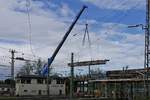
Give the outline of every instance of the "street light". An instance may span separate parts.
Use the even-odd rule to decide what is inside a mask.
[[[35,61],[26,59],[22,57],[16,57],[15,59],[17,60],[30,62],[37,62]]]
[[[136,25],[131,25],[127,27],[129,28],[133,28],[138,27],[142,27],[142,30],[144,30],[148,28],[144,25],[142,24],[138,24]]]
[[[144,90],[146,94],[146,97],[148,97],[148,84],[146,83],[146,79],[148,82],[148,68],[146,68],[146,60],[144,60],[144,65],[145,69],[144,70],[146,69],[147,71],[143,73],[145,73],[144,76]],[[141,29],[146,31],[149,30],[147,25],[139,24],[135,25],[128,26],[128,28],[141,27],[143,28]],[[146,32],[145,35],[145,48],[147,46],[146,43]],[[146,48],[145,51],[146,53]],[[145,59],[146,59],[146,58],[145,57]],[[139,73],[139,72],[138,71],[138,73]]]

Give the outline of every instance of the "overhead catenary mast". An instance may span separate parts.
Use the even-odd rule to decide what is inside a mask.
[[[150,44],[149,46],[150,40],[149,41],[150,37],[150,27],[149,29],[150,25],[149,26],[150,22],[150,0],[147,0],[146,3],[146,22],[145,35],[145,53],[144,66],[145,68],[149,68],[150,58],[149,60],[150,56],[150,49],[149,51],[150,48]]]
[[[11,54],[11,79],[14,80],[14,67],[15,57],[14,59],[16,51],[15,50],[11,50],[9,51]]]
[[[145,70],[146,68],[146,74],[145,72],[146,78],[147,81],[148,79],[149,66],[150,60],[150,0],[146,0],[146,21],[145,36],[145,51],[144,66]],[[148,100],[149,96],[149,93],[148,84],[146,81],[146,89],[145,87],[146,91],[146,97]]]

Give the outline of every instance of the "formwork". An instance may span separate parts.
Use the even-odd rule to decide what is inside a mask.
[[[97,80],[90,80],[88,84],[88,92],[90,92],[93,96],[98,97],[107,98],[111,98],[115,100],[122,98],[129,100],[150,100],[148,99],[150,96],[150,92],[149,94],[150,88],[149,90],[150,84],[150,80],[139,79],[135,78],[137,79],[113,79]]]

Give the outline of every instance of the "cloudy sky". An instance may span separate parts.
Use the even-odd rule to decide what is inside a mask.
[[[0,0],[0,54],[1,64],[9,66],[10,58],[10,54],[9,49],[14,49],[18,51],[15,55],[16,57],[20,56],[28,59],[37,60],[39,56],[43,60],[47,60],[47,58],[51,56],[57,46],[73,20],[84,4],[89,7],[84,12],[63,46],[57,56],[53,64],[54,70],[56,72],[65,72],[70,70],[67,66],[67,63],[70,62],[70,55],[73,51],[75,55],[75,61],[91,60],[102,59],[110,59],[110,62],[103,66],[97,66],[105,70],[117,69],[121,69],[127,65],[131,68],[143,68],[144,48],[144,31],[140,28],[133,28],[131,29],[127,28],[128,25],[145,24],[145,5],[146,0]],[[89,31],[91,43],[91,47],[90,49],[88,43],[87,38],[84,46],[82,43],[86,23],[90,24],[89,25]],[[10,71],[10,67],[1,67],[1,75],[6,76]],[[23,63],[24,62],[19,61],[15,61],[15,65],[16,73]],[[87,69],[85,66],[85,71]],[[24,55],[21,54],[24,53]]]

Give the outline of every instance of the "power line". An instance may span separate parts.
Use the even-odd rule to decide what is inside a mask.
[[[101,18],[101,19],[106,20],[111,19],[113,17],[118,16],[118,12],[114,12],[116,13],[110,15],[110,13],[107,13],[107,15],[105,15],[102,17]],[[109,5],[112,6],[117,9],[121,8],[120,7],[128,5],[128,1],[123,2],[121,4],[121,2],[116,5],[117,4],[113,5]],[[119,6],[119,4],[120,4],[120,5]],[[116,19],[117,19],[117,18],[116,17]]]
[[[27,11],[28,19],[29,33],[29,41],[31,53],[34,55],[32,56],[35,56],[34,51],[33,53],[32,42],[32,28],[31,21],[30,10],[31,4],[30,0],[26,0],[26,5]]]
[[[103,22],[105,20],[106,21],[110,19],[115,19],[119,19],[119,22],[122,21],[123,17],[124,17],[130,12],[134,10],[137,10],[135,9],[139,7],[140,4],[141,6],[141,3],[137,2],[135,2],[135,5],[131,8],[130,9],[132,10],[126,10],[123,12],[124,14],[119,15],[121,14],[118,15],[119,12],[115,12],[114,14],[110,14],[110,13],[105,16],[101,17],[102,20],[103,18]],[[128,6],[128,1],[127,1],[123,3],[119,6],[117,6],[117,8],[121,7],[123,4],[125,6],[126,3]],[[127,14],[127,12],[128,12],[128,13]],[[118,17],[119,17],[120,18],[118,18]],[[116,24],[117,24],[117,23],[116,22]]]
[[[11,50],[9,48],[1,47],[0,48],[0,49],[7,50]]]
[[[29,55],[30,56],[34,54],[25,53],[21,51],[16,50],[16,53],[21,53],[23,55]],[[12,50],[10,48],[0,47],[0,49],[6,50],[8,51]],[[36,57],[40,58],[41,57],[35,56]],[[8,57],[7,55],[6,57]],[[3,57],[3,56],[2,55],[2,57]]]
[[[115,14],[110,15],[110,13],[100,18],[100,19],[103,19],[103,21],[105,20],[106,21],[110,19],[116,19],[116,21],[121,22],[124,19],[124,17],[128,15],[128,13],[139,7],[139,5],[141,5],[141,3],[137,2],[135,4],[132,8],[129,8],[133,10],[127,10],[123,12],[124,14],[122,14],[121,15],[120,14],[118,15],[118,12],[115,13]],[[117,6],[118,8],[121,7],[122,5],[124,5],[124,4],[128,4],[128,1],[123,2],[120,6]],[[100,23],[94,23],[95,25],[102,25]],[[79,23],[79,22],[77,23],[78,25],[84,25],[85,24]],[[70,23],[69,21],[62,21],[66,23]],[[116,26],[118,23],[117,23],[113,27],[116,27]],[[109,29],[112,29],[112,28],[109,28]],[[75,34],[76,36],[77,34]],[[118,20],[118,19],[120,19]],[[113,6],[113,5],[112,6]],[[118,17],[119,17],[119,18]],[[87,19],[86,19],[87,20]]]
[[[129,12],[132,12],[133,11],[133,9],[136,9],[138,7],[138,5],[140,5],[140,3],[137,3],[134,7],[131,8],[132,10],[126,11],[126,13],[116,20],[118,20],[118,23],[113,24],[111,27],[108,28],[108,31],[105,32],[105,33],[109,33],[111,29],[111,30],[118,25],[118,23],[120,23],[121,21],[124,20],[124,17],[127,16]],[[132,9],[132,8],[134,8]]]
[[[16,52],[22,54],[22,56],[27,55],[25,56],[29,55],[27,56],[33,56],[33,54],[26,53],[19,51]],[[41,57],[36,55],[33,57],[41,58],[43,57]],[[35,50],[35,49],[34,48],[34,50]]]

